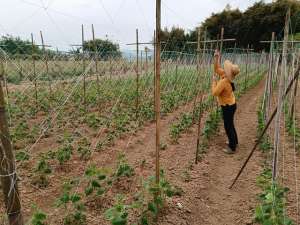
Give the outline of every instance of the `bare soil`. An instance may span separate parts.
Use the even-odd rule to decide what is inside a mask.
[[[262,170],[263,157],[259,151],[256,152],[233,189],[228,188],[248,155],[255,141],[257,133],[257,108],[264,89],[264,82],[262,81],[254,88],[250,90],[239,99],[235,123],[239,138],[239,147],[237,153],[233,155],[226,155],[222,150],[225,146],[226,137],[222,124],[219,132],[209,142],[208,148],[198,164],[194,164],[196,145],[197,127],[194,126],[180,138],[178,144],[172,144],[169,138],[169,126],[182,112],[191,110],[191,104],[181,108],[174,113],[165,116],[162,120],[161,128],[162,142],[167,144],[167,148],[161,151],[161,167],[165,170],[168,180],[173,184],[183,189],[183,196],[168,199],[167,207],[161,214],[157,223],[161,225],[173,224],[178,225],[230,225],[253,224],[254,209],[257,204],[257,194],[261,191],[256,185],[256,179]],[[135,134],[129,134],[124,136],[115,143],[115,145],[101,152],[94,152],[91,160],[87,162],[74,158],[65,169],[55,168],[50,178],[50,185],[45,189],[38,189],[30,184],[31,178],[22,173],[20,185],[24,213],[27,219],[31,212],[31,204],[35,203],[49,215],[48,224],[60,224],[63,212],[54,207],[55,199],[60,196],[62,180],[68,177],[80,177],[84,175],[84,170],[88,164],[93,163],[100,167],[115,167],[118,152],[124,152],[129,163],[135,170],[134,178],[121,180],[100,202],[92,198],[86,203],[88,224],[110,224],[104,219],[103,212],[113,204],[112,200],[116,193],[126,193],[133,196],[140,187],[140,177],[145,177],[154,174],[155,130],[155,123],[148,123]],[[289,199],[293,216],[295,211],[292,205],[295,201],[294,196],[290,195]],[[292,164],[291,159],[287,157],[287,163]],[[291,169],[286,169],[286,173],[292,173]]]

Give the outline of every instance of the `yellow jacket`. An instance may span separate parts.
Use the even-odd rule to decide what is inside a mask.
[[[222,106],[228,105],[232,105],[236,103],[235,96],[231,85],[231,81],[225,76],[225,72],[220,66],[217,62],[214,66],[215,72],[222,78],[218,81],[213,81],[212,86],[212,95],[217,97],[218,103]]]

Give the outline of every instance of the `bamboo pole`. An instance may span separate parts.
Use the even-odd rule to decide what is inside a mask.
[[[247,45],[246,54],[246,70],[245,75],[244,86],[244,90],[246,90],[247,86],[248,72],[248,68],[249,64],[248,66],[249,62],[249,44]]]
[[[202,108],[200,108],[198,119],[197,137],[196,153],[195,160],[195,164],[198,164],[199,155],[200,147],[200,142],[201,130],[201,126],[202,112]],[[203,96],[202,94],[200,100],[199,104],[200,102],[200,107],[201,107],[203,100]]]
[[[83,100],[85,111],[87,107],[86,96],[86,75],[85,71],[86,67],[85,58],[84,41],[84,27],[83,23],[81,27],[82,39],[82,54],[83,54],[82,58],[83,74],[84,72],[83,77]]]
[[[145,70],[147,76],[148,73],[148,51],[149,51],[148,47],[145,47],[145,58],[146,56],[145,63]]]
[[[31,41],[32,51],[32,55],[33,71],[34,86],[35,88],[35,98],[36,110],[38,110],[38,99],[37,84],[36,68],[35,58],[34,51],[34,44],[33,35],[31,32]]]
[[[139,110],[139,33],[137,28],[136,30],[136,120],[138,120]]]
[[[97,83],[97,90],[99,95],[99,89],[100,89],[99,85],[100,85],[98,69],[98,49],[96,43],[94,28],[94,26],[92,23],[92,34],[93,42],[94,54],[95,68]]]
[[[156,127],[156,164],[155,170],[156,174],[156,184],[158,185],[160,181],[160,152],[159,154],[160,148],[160,71],[160,64],[161,60],[160,56],[161,52],[161,44],[160,46],[161,38],[161,0],[156,0],[156,39],[155,43],[156,47],[155,62],[155,100]]]
[[[154,46],[153,61],[153,73],[154,77],[153,81],[154,81],[153,85],[154,89],[153,92],[154,90],[154,102],[153,100],[154,106],[154,112],[156,112],[156,100],[155,101],[156,97],[156,43],[155,45],[156,41],[156,32],[154,29],[154,44],[153,48]],[[156,117],[156,113],[155,114],[155,119]]]
[[[51,81],[49,73],[48,55],[46,51],[44,40],[43,36],[42,31],[40,31],[40,35],[42,44],[43,53],[45,57],[45,61],[46,71],[48,79],[48,84],[50,96],[50,100],[51,99],[52,93]]]
[[[220,46],[220,54],[222,57],[223,46],[224,32],[224,27],[221,28],[221,33]]]
[[[282,57],[281,74],[279,83],[278,102],[278,111],[276,115],[275,123],[274,138],[274,144],[272,172],[272,181],[275,182],[277,177],[277,172],[278,154],[280,142],[280,129],[281,117],[283,102],[282,95],[284,87],[285,79],[285,75],[287,71],[287,43],[289,31],[289,27],[290,9],[288,9],[288,11],[286,15],[284,33],[284,37],[283,48]]]
[[[193,106],[193,114],[192,119],[193,117],[193,124],[195,121],[195,112],[197,100],[198,94],[198,90],[197,92],[198,85],[200,81],[200,77],[199,79],[200,73],[200,48],[201,32],[200,28],[198,28],[197,33],[197,72],[198,74],[196,84],[196,95],[194,99]]]
[[[22,225],[24,224],[21,210],[20,195],[18,190],[16,169],[15,164],[15,158],[13,152],[9,131],[6,113],[5,106],[4,94],[1,82],[0,80],[0,138],[1,142],[0,147],[0,162],[1,160],[0,169],[0,177],[2,189],[3,189],[4,201],[7,213],[8,219],[10,225]],[[1,75],[3,76],[3,72]]]
[[[267,95],[268,93],[267,103],[266,118],[268,119],[270,115],[269,116],[270,112],[273,88],[273,68],[274,56],[273,52],[274,48],[275,32],[272,32],[271,42],[270,51],[270,60],[268,78],[268,90]]]
[[[294,87],[294,91],[292,99],[291,114],[291,118],[294,118],[294,114],[296,102],[297,90],[298,89],[299,77],[298,77],[296,81],[296,83]],[[297,53],[297,68],[299,65],[299,56]]]

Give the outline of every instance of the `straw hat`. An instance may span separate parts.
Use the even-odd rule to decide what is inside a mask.
[[[239,66],[235,64],[234,64],[230,61],[229,60],[225,60],[224,63],[224,69],[226,77],[231,81],[235,79],[235,76],[239,74],[240,72]]]

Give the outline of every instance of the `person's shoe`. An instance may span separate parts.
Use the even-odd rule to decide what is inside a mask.
[[[233,154],[236,152],[234,151],[229,148],[225,148],[224,150],[223,148],[223,152],[227,153],[228,154]]]

